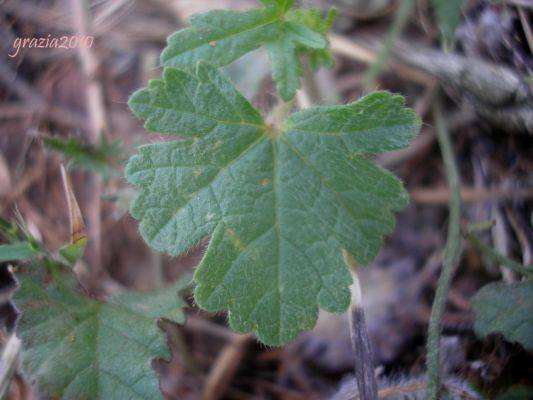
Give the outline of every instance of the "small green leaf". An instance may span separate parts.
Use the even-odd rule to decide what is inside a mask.
[[[278,40],[272,41],[266,44],[272,64],[272,74],[274,81],[278,83],[278,90],[282,99],[289,101],[300,87],[300,81],[303,71],[297,50],[300,48],[323,49],[327,46],[327,42],[323,36],[307,28],[303,24],[299,24],[292,22],[287,22],[284,27],[284,31]]]
[[[317,305],[334,312],[343,312],[349,305],[351,277],[342,260],[341,249],[345,248],[363,265],[375,258],[384,235],[393,229],[395,219],[391,211],[404,207],[409,200],[400,180],[368,161],[365,154],[402,148],[417,134],[420,124],[418,117],[404,105],[403,98],[383,92],[375,93],[349,105],[336,107],[318,107],[295,113],[286,122],[282,131],[266,125],[261,116],[212,66],[200,63],[194,74],[166,68],[163,81],[152,81],[150,88],[137,91],[130,100],[130,107],[136,115],[146,120],[145,127],[156,131],[183,136],[185,140],[144,145],[126,167],[126,178],[141,189],[131,208],[132,215],[140,220],[140,234],[154,249],[176,255],[181,254],[208,235],[212,235],[208,249],[195,274],[197,285],[194,297],[200,306],[211,311],[229,309],[230,325],[239,332],[256,331],[259,339],[268,345],[282,345],[292,340],[299,331],[312,328],[317,318]]]
[[[337,13],[335,9],[330,9],[324,18],[322,16],[322,11],[319,9],[312,8],[310,9],[297,9],[291,10],[287,17],[288,20],[297,21],[305,26],[312,31],[320,33],[325,38],[330,30],[336,17]],[[322,66],[330,68],[334,65],[335,61],[328,45],[324,48],[304,48],[305,52],[309,56],[311,67],[315,70]]]
[[[492,333],[501,332],[508,341],[513,342],[518,342],[524,346],[527,350],[533,350],[533,282],[521,282],[510,285],[502,283],[492,283],[485,286],[476,294],[472,300],[472,305],[475,315],[475,322],[474,329],[479,336],[485,336]]]
[[[70,266],[74,266],[79,259],[83,256],[87,243],[87,238],[83,238],[73,243],[67,244],[63,246],[59,249],[59,254],[61,257],[63,262]]]
[[[152,361],[156,358],[166,359],[170,357],[164,333],[157,327],[157,319],[166,318],[179,323],[184,322],[183,303],[176,294],[187,285],[191,278],[184,279],[168,288],[156,293],[144,293],[130,292],[114,296],[105,303],[87,298],[74,292],[72,288],[55,283],[44,289],[41,284],[23,275],[20,279],[21,286],[14,299],[23,314],[18,323],[18,332],[23,341],[22,365],[25,371],[45,395],[51,398],[74,399],[162,399],[157,376],[152,367]]]
[[[61,153],[71,161],[73,167],[81,169],[86,169],[98,173],[105,177],[113,176],[116,173],[111,166],[111,159],[119,157],[122,155],[118,142],[108,142],[104,135],[102,135],[98,146],[86,144],[74,138],[70,138],[66,140],[54,137],[46,137],[42,140],[49,149]]]
[[[217,66],[227,65],[245,54],[278,37],[282,25],[280,21],[283,12],[275,7],[266,7],[261,9],[255,9],[244,11],[222,10],[215,10],[200,14],[193,15],[190,19],[191,27],[179,31],[171,35],[167,41],[167,46],[160,55],[163,66],[178,66],[192,69],[200,59]]]
[[[20,242],[11,244],[0,245],[0,262],[9,261],[22,261],[30,259],[36,257],[41,253],[40,249],[28,242]]]
[[[287,101],[293,98],[300,85],[301,69],[299,53],[303,51],[316,52],[312,57],[314,66],[321,64],[332,65],[326,37],[327,30],[331,24],[334,14],[330,12],[322,22],[320,11],[314,9],[302,10],[295,12],[289,11],[293,1],[281,0],[262,1],[264,8],[245,11],[215,10],[202,14],[195,14],[190,19],[191,27],[179,31],[168,37],[168,44],[161,56],[162,65],[169,67],[177,67],[193,70],[200,59],[216,66],[225,66],[258,47],[265,45],[269,51],[273,72],[273,78],[277,84],[281,97]]]
[[[452,43],[455,37],[455,32],[461,21],[461,9],[463,4],[463,0],[432,0],[433,6],[440,29],[443,37],[447,43]]]
[[[261,0],[261,2],[264,6],[269,7],[275,7],[281,11],[284,12],[288,11],[292,6],[293,5],[295,0]]]

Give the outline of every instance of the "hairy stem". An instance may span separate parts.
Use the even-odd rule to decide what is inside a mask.
[[[476,248],[487,256],[492,260],[499,264],[504,265],[511,270],[527,277],[532,278],[533,276],[533,265],[526,266],[498,252],[491,247],[487,245],[476,235],[472,233],[468,233],[467,238]]]
[[[295,103],[295,99],[290,101],[286,102],[280,99],[276,105],[272,109],[270,113],[267,118],[267,123],[272,129],[271,136],[276,137],[281,133],[283,124],[292,111]]]
[[[362,300],[362,294],[360,284],[356,270],[359,264],[344,248],[342,252],[344,261],[351,271],[353,282],[351,287],[352,295],[349,314],[350,322],[350,332],[352,347],[355,354],[355,372],[357,387],[359,394],[359,399],[364,400],[378,400],[378,394],[377,384],[374,372],[374,365],[372,352],[367,330]]]
[[[455,269],[459,262],[461,250],[460,215],[461,211],[460,180],[452,146],[442,112],[440,101],[437,95],[433,107],[437,137],[442,154],[446,174],[450,189],[450,209],[448,233],[446,247],[442,269],[435,296],[429,323],[427,349],[427,372],[428,376],[427,399],[436,400],[440,398],[440,350],[441,322],[445,309],[447,295]]]

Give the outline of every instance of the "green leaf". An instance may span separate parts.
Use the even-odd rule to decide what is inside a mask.
[[[102,135],[98,146],[86,144],[74,138],[70,138],[66,140],[54,137],[45,137],[43,140],[46,146],[50,149],[61,153],[71,161],[73,167],[90,170],[100,174],[105,177],[116,175],[116,173],[111,166],[111,159],[120,157],[122,154],[118,141],[112,142],[108,142],[104,135]]]
[[[292,6],[293,5],[295,0],[261,0],[261,3],[266,7],[274,7],[278,9],[283,12],[285,12],[289,10]]]
[[[277,40],[269,42],[266,46],[272,63],[272,75],[282,99],[289,101],[300,87],[300,78],[303,74],[303,71],[297,50],[300,48],[323,49],[328,45],[323,36],[309,29],[302,24],[288,21],[284,24],[283,33]]]
[[[152,367],[152,361],[156,358],[168,359],[170,355],[167,348],[165,334],[157,327],[157,319],[164,318],[180,323],[184,321],[183,307],[185,303],[177,297],[177,292],[188,284],[189,277],[162,291],[153,293],[130,292],[110,297],[106,303],[87,298],[74,292],[72,288],[56,282],[44,289],[42,284],[23,275],[20,288],[15,297],[16,305],[24,312],[18,323],[18,332],[23,341],[22,363],[25,371],[47,397],[69,399],[162,399],[157,376]]]
[[[9,261],[21,261],[30,259],[36,257],[41,253],[40,249],[28,242],[20,242],[11,244],[0,245],[0,262]]]
[[[261,9],[255,9],[244,11],[222,10],[213,10],[205,13],[193,15],[190,20],[191,27],[179,31],[171,35],[167,41],[167,46],[161,54],[161,61],[164,66],[177,66],[193,68],[199,60],[204,60],[218,66],[229,64],[238,58],[264,44],[277,38],[282,26],[280,20],[283,12],[275,7],[266,7]]]
[[[298,21],[312,31],[318,32],[319,33],[326,37],[332,26],[337,14],[336,9],[330,9],[324,18],[322,16],[322,11],[319,9],[312,8],[310,9],[295,9],[290,12],[287,17],[288,20]],[[304,48],[305,52],[309,57],[312,69],[316,70],[322,66],[330,68],[334,66],[335,62],[334,58],[328,46],[324,48]]]
[[[403,98],[383,92],[370,95],[355,103],[338,107],[319,107],[292,114],[281,133],[265,123],[260,115],[213,67],[200,63],[194,74],[166,68],[163,81],[153,81],[149,88],[138,91],[130,98],[130,107],[136,115],[146,120],[147,129],[184,136],[185,140],[144,145],[126,166],[126,178],[141,189],[131,208],[132,215],[140,220],[140,234],[154,249],[176,255],[181,254],[208,235],[212,235],[208,249],[195,274],[196,286],[195,297],[199,306],[212,311],[229,309],[230,325],[239,332],[256,331],[259,339],[268,345],[281,345],[292,340],[299,331],[312,328],[316,321],[318,305],[329,311],[343,312],[349,305],[351,277],[342,259],[341,248],[345,248],[363,265],[375,258],[384,235],[394,228],[393,210],[404,207],[409,201],[399,179],[367,160],[364,154],[405,147],[419,129],[420,121],[412,111],[404,107]]]
[[[169,67],[177,67],[193,70],[200,59],[216,66],[225,66],[247,53],[264,45],[268,49],[273,71],[273,78],[283,99],[287,101],[293,98],[300,85],[302,70],[298,53],[310,51],[315,66],[319,64],[331,65],[331,56],[329,52],[326,35],[335,14],[329,13],[323,22],[319,11],[314,9],[301,10],[297,12],[288,11],[294,1],[278,0],[263,1],[264,8],[244,11],[222,10],[214,10],[206,13],[193,15],[190,19],[191,27],[179,31],[168,37],[168,44],[161,56],[162,65]]]
[[[463,0],[432,0],[433,6],[441,33],[446,42],[452,43],[455,37],[455,32],[461,21],[461,9],[463,4]]]
[[[530,351],[533,350],[533,282],[522,282],[509,285],[500,282],[486,285],[476,294],[472,300],[472,307],[475,314],[475,322],[474,329],[479,336],[485,336],[492,333],[501,332],[508,341],[513,342],[518,342]]]
[[[59,254],[62,259],[66,264],[70,266],[74,266],[79,259],[83,256],[87,243],[87,238],[83,237],[85,238],[75,241],[77,242],[67,244],[63,246],[59,249]]]

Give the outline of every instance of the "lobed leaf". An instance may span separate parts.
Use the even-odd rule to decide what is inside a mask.
[[[24,314],[18,322],[18,332],[23,342],[22,363],[25,371],[44,393],[51,398],[74,399],[162,399],[157,376],[152,367],[152,361],[156,358],[168,359],[170,356],[164,333],[157,326],[157,319],[164,318],[180,323],[184,322],[183,303],[177,296],[177,292],[185,287],[190,279],[186,278],[168,288],[156,293],[146,293],[130,292],[113,296],[105,303],[76,294],[72,286],[61,281],[44,288],[37,282],[24,276],[21,280],[21,289],[16,293],[15,302]]]
[[[293,340],[299,331],[312,328],[316,322],[318,306],[333,312],[342,312],[349,306],[351,277],[342,259],[341,249],[345,248],[362,264],[367,264],[376,256],[384,234],[393,230],[394,222],[392,211],[404,207],[409,199],[400,181],[392,175],[368,161],[362,154],[405,147],[419,129],[420,121],[412,111],[404,106],[403,99],[385,92],[373,94],[347,106],[314,108],[292,114],[280,133],[265,123],[257,111],[211,66],[201,63],[193,74],[171,68],[165,70],[164,80],[152,82],[149,89],[144,89],[131,96],[130,105],[134,113],[146,120],[146,127],[157,127],[164,132],[184,136],[185,140],[144,145],[126,166],[126,178],[140,189],[131,209],[132,215],[139,220],[141,236],[154,248],[177,256],[207,236],[211,235],[208,249],[195,274],[197,304],[210,311],[228,309],[230,324],[238,332],[255,331],[259,339],[268,345],[281,345]],[[179,101],[179,97],[187,98],[187,108]]]
[[[295,12],[289,11],[294,1],[282,0],[262,0],[263,8],[244,11],[222,10],[213,10],[206,13],[193,15],[190,19],[191,27],[178,31],[169,37],[167,46],[161,54],[161,63],[167,67],[178,67],[191,70],[195,68],[197,61],[202,60],[216,66],[223,66],[229,64],[247,53],[264,45],[268,50],[272,65],[273,77],[282,98],[287,101],[293,98],[300,85],[300,78],[303,73],[299,55],[305,51],[309,52],[314,67],[320,64],[331,65],[332,58],[329,52],[326,34],[334,17],[334,13],[330,11],[323,22],[319,11],[315,9],[306,9]]]
[[[533,350],[533,283],[527,281],[509,285],[499,282],[486,285],[477,293],[472,300],[472,307],[475,314],[475,320],[474,329],[479,336],[485,336],[492,333],[501,332],[508,341],[513,342],[518,342],[524,346],[527,350]]]

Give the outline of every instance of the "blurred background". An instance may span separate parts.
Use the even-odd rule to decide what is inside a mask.
[[[421,133],[405,151],[377,155],[376,162],[401,176],[411,196],[411,205],[398,213],[397,226],[372,266],[361,271],[366,317],[380,384],[407,381],[424,373],[426,331],[447,233],[449,193],[434,126],[433,101],[440,97],[461,175],[464,223],[492,220],[497,224],[482,239],[499,252],[527,265],[533,263],[533,100],[531,94],[533,67],[533,1],[527,0],[446,2],[462,6],[460,14],[436,14],[435,3],[427,0],[309,0],[300,2],[325,9],[334,6],[339,13],[329,40],[337,62],[334,68],[307,75],[297,105],[348,103],[373,90],[384,89],[402,94],[424,121]],[[167,140],[155,134],[147,134],[126,105],[131,93],[161,75],[159,56],[168,35],[187,25],[189,15],[217,7],[241,9],[258,6],[255,0],[0,0],[0,217],[12,223],[23,222],[32,236],[53,252],[70,240],[69,218],[59,167],[66,164],[87,228],[89,243],[85,256],[76,267],[78,278],[94,297],[101,297],[130,288],[146,290],[163,286],[194,270],[206,243],[176,259],[152,252],[139,237],[136,221],[127,213],[134,191],[123,179],[123,165],[139,143]],[[166,399],[318,399],[331,397],[354,370],[347,317],[322,313],[315,330],[301,334],[296,342],[284,348],[265,348],[249,336],[239,337],[227,328],[225,315],[204,313],[196,308],[189,293],[186,326],[165,326],[174,355],[170,363],[157,363]],[[470,298],[486,282],[501,279],[511,283],[518,278],[465,242],[463,256],[450,292],[444,322],[444,372],[479,389],[492,399],[519,388],[525,399],[533,385],[533,354],[495,334],[482,340],[474,336]],[[265,114],[276,100],[267,54],[259,50],[224,68],[242,92]],[[65,36],[95,37],[92,46],[75,45],[69,48],[23,48],[19,39]],[[18,370],[6,397],[10,399],[40,398]],[[3,307],[3,342],[14,318],[12,309]],[[1,288],[13,288],[7,273]]]

